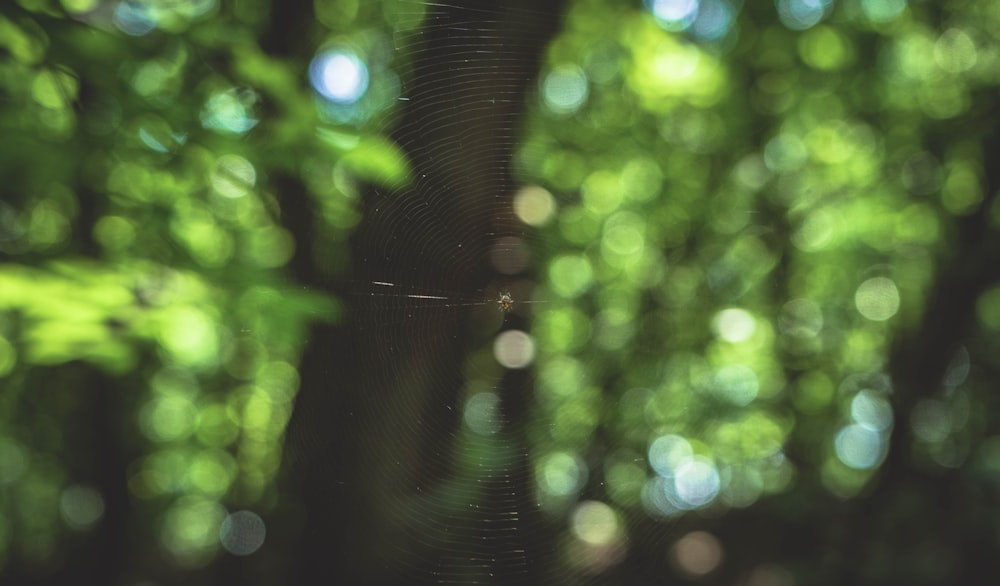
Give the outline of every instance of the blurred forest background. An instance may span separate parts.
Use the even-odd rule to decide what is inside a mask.
[[[362,0],[9,0],[0,6],[0,582],[7,584],[443,584],[974,584],[1000,570],[1000,409],[1000,202],[1000,3],[968,0],[567,0],[563,2]],[[497,311],[504,290],[515,300],[509,311]]]

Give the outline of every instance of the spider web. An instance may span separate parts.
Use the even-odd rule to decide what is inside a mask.
[[[541,25],[554,26],[553,16],[512,5],[466,2],[459,4],[402,2],[403,18],[423,23],[395,36],[394,51],[412,65],[401,83],[402,115],[395,126],[382,129],[406,154],[413,172],[411,185],[397,192],[371,186],[364,194],[364,218],[352,243],[356,289],[348,299],[359,379],[361,438],[342,438],[363,454],[365,465],[346,480],[366,488],[372,510],[363,515],[373,536],[358,547],[391,583],[506,584],[538,581],[536,542],[545,530],[537,513],[524,428],[528,378],[525,372],[505,370],[493,356],[494,339],[505,329],[527,330],[533,286],[528,258],[539,251],[542,243],[513,215],[510,159],[518,137],[518,122],[545,38]],[[508,290],[515,302],[509,312],[499,310],[498,297]]]

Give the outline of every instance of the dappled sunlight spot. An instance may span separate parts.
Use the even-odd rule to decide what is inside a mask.
[[[295,248],[295,239],[285,228],[271,225],[258,228],[247,233],[245,246],[240,250],[245,256],[247,260],[261,268],[275,268],[283,266],[292,258]]]
[[[580,503],[572,515],[571,528],[575,536],[582,541],[591,545],[606,545],[620,538],[621,528],[617,513],[611,507],[604,503],[591,500]]]
[[[800,138],[794,134],[788,133],[781,133],[769,140],[764,149],[764,161],[770,171],[777,173],[786,173],[798,170],[804,166],[808,158],[808,151]]]
[[[368,67],[353,51],[343,48],[322,50],[311,62],[309,68],[310,80],[314,89],[325,98],[337,104],[348,105],[357,102],[368,89],[369,81]]]
[[[956,117],[969,109],[971,105],[971,100],[969,92],[964,84],[953,82],[946,82],[942,80],[941,83],[921,85],[919,89],[918,99],[922,110],[928,117],[941,120]]]
[[[604,216],[610,214],[620,207],[624,199],[624,190],[618,175],[608,170],[598,170],[588,175],[581,186],[581,199],[588,210],[599,216]]]
[[[204,312],[194,308],[181,306],[164,313],[158,339],[171,360],[181,366],[206,369],[214,367],[219,361],[219,341],[216,323]]]
[[[644,510],[651,516],[655,518],[660,517],[672,518],[680,515],[685,511],[675,504],[676,496],[672,499],[667,495],[676,495],[672,480],[659,476],[655,476],[646,480],[641,493],[641,500]]]
[[[595,333],[594,339],[599,346],[608,350],[620,349],[631,341],[636,331],[636,320],[634,312],[621,308],[610,308],[600,312],[596,318]],[[586,320],[586,316],[581,316],[579,319]]]
[[[191,458],[191,453],[175,448],[169,448],[160,451],[154,452],[142,459],[137,471],[129,480],[130,490],[137,496],[141,498],[152,498],[167,494],[179,492],[183,489]]]
[[[256,375],[256,383],[259,388],[266,392],[271,401],[283,404],[290,403],[294,398],[299,387],[300,381],[299,372],[294,366],[283,360],[274,360],[262,366]]]
[[[31,208],[28,220],[28,240],[35,249],[46,249],[64,242],[71,233],[70,218],[62,207],[55,205],[49,200],[41,200]]]
[[[716,435],[719,450],[727,450],[737,461],[773,459],[781,458],[781,450],[788,431],[787,422],[783,423],[779,420],[777,415],[759,409],[749,410],[738,420],[721,424]]]
[[[533,331],[539,340],[539,344],[548,351],[566,352],[580,348],[590,339],[592,331],[591,321],[587,315],[575,307],[547,309],[537,317]]]
[[[941,190],[941,203],[948,212],[957,215],[965,215],[973,213],[979,208],[984,196],[980,180],[976,166],[962,161],[953,161],[947,167],[947,175]],[[928,218],[924,223],[933,223],[936,217],[927,213]],[[937,231],[935,226],[929,237],[937,237]]]
[[[754,334],[756,327],[756,321],[752,314],[742,308],[728,308],[716,313],[712,320],[712,328],[716,335],[728,342],[735,343],[746,341]]]
[[[886,431],[893,424],[893,413],[889,402],[879,393],[869,390],[862,390],[851,400],[851,415],[853,420],[860,425],[874,431]]]
[[[107,189],[112,194],[120,194],[141,201],[149,201],[156,195],[148,190],[155,176],[146,167],[126,161],[122,161],[113,166],[107,178]]]
[[[463,413],[463,419],[467,427],[474,433],[481,435],[493,435],[502,429],[502,421],[500,417],[500,400],[497,394],[492,392],[478,392],[467,399]]]
[[[240,428],[234,415],[224,404],[211,404],[199,409],[196,421],[196,435],[200,443],[208,447],[219,448],[226,447],[236,440],[240,432]]]
[[[537,476],[540,490],[549,495],[559,497],[566,497],[575,495],[586,483],[588,476],[588,468],[576,452],[564,451],[549,454],[539,460]]]
[[[895,220],[894,232],[903,243],[912,244],[930,244],[936,242],[941,233],[941,214],[929,204],[914,204],[907,207],[895,215]],[[975,194],[975,189],[970,193],[964,193],[960,197],[964,199]],[[946,201],[947,197],[943,192],[942,199]],[[962,205],[955,201],[956,205]],[[945,202],[945,207],[949,206]]]
[[[697,17],[689,30],[693,36],[708,41],[714,41],[725,37],[733,27],[735,21],[734,8],[727,0],[700,0]]]
[[[248,160],[241,156],[227,153],[217,160],[211,175],[210,180],[213,188],[221,195],[228,198],[239,198],[244,196],[252,190],[256,182],[256,171],[254,167]]]
[[[789,301],[784,304],[778,319],[778,326],[781,333],[787,337],[802,339],[817,337],[823,328],[824,321],[822,311],[818,305],[810,299],[798,298]]]
[[[568,241],[575,244],[589,243],[598,237],[601,229],[601,219],[598,214],[582,205],[571,205],[562,209],[557,219],[560,234]]]
[[[678,507],[684,509],[695,509],[706,505],[715,499],[721,488],[721,481],[716,467],[709,459],[699,456],[695,456],[686,460],[678,466],[675,472],[674,481],[676,495],[679,500]]]
[[[842,339],[843,355],[841,361],[842,368],[860,371],[879,369],[884,362],[883,353],[885,349],[885,340],[884,333],[878,329],[861,326],[842,331]]]
[[[976,302],[976,316],[982,327],[995,331],[1000,331],[1000,287],[993,287],[981,294]]]
[[[158,99],[175,94],[178,88],[177,83],[177,68],[168,61],[156,59],[148,61],[137,67],[134,74],[131,78],[131,84],[137,93],[149,99]]]
[[[520,369],[529,366],[534,360],[536,351],[534,341],[530,335],[520,330],[507,330],[498,335],[495,339],[493,347],[493,353],[496,360],[505,368]]]
[[[519,150],[520,163],[527,168],[536,170],[553,188],[561,190],[578,190],[582,178],[586,175],[588,168],[586,161],[580,154],[571,149],[566,148],[552,151],[540,144],[527,145]]]
[[[805,138],[805,143],[811,156],[817,161],[830,165],[836,165],[845,163],[855,156],[870,151],[873,147],[875,140],[871,131],[867,126],[860,124],[849,124],[841,120],[832,120],[819,125],[808,133]]]
[[[672,517],[687,511],[697,509],[710,503],[717,497],[721,489],[721,479],[715,466],[706,458],[699,456],[690,456],[681,460],[672,474],[665,476],[659,475],[649,480],[643,488],[642,500],[645,508],[651,515]]]
[[[957,28],[950,28],[943,33],[936,42],[934,48],[934,54],[935,60],[939,67],[950,73],[957,74],[965,72],[974,67],[977,61],[977,49],[973,40],[965,31]]]
[[[136,237],[136,231],[134,223],[126,217],[114,215],[102,216],[96,223],[93,230],[94,237],[107,251],[123,251],[132,245]]]
[[[157,24],[152,9],[147,3],[130,0],[125,0],[118,3],[113,12],[112,21],[118,29],[131,36],[143,36],[156,28]]]
[[[659,126],[660,135],[669,143],[678,145],[691,153],[701,154],[715,152],[724,144],[725,124],[719,115],[715,112],[702,110],[695,110],[676,116],[671,116],[663,119]]]
[[[78,96],[79,82],[77,78],[67,71],[53,70],[41,70],[34,78],[31,85],[32,96],[37,104],[52,110],[58,110],[66,108]]]
[[[647,4],[657,23],[666,30],[674,32],[687,29],[699,17],[699,0],[646,0]]]
[[[182,567],[199,567],[209,562],[216,551],[221,524],[226,514],[225,510],[217,501],[188,496],[177,501],[166,511],[160,537],[162,543],[172,555],[175,562]]]
[[[833,243],[837,221],[833,213],[825,208],[821,208],[809,212],[798,228],[792,235],[791,240],[796,247],[805,252],[814,252],[826,249]]]
[[[84,530],[90,528],[103,517],[105,510],[104,499],[98,491],[88,486],[78,485],[71,485],[63,490],[60,495],[59,507],[61,516],[68,526],[75,530]]]
[[[716,537],[706,531],[693,531],[680,538],[671,548],[671,561],[680,572],[688,576],[697,577],[706,575],[717,569],[722,563],[724,556],[722,544]]]
[[[201,391],[198,380],[193,372],[184,368],[165,367],[156,372],[152,377],[151,382],[151,389],[157,394],[161,396],[177,395],[181,396],[194,397]]]
[[[720,493],[720,500],[725,504],[731,507],[742,508],[748,507],[757,501],[763,493],[764,485],[763,475],[753,466],[727,466],[721,473],[723,489]]]
[[[726,72],[715,57],[706,53],[694,45],[680,42],[651,21],[647,27],[636,26],[630,35],[628,43],[633,54],[632,66],[627,70],[628,85],[640,98],[645,108],[657,112],[668,112],[681,100],[699,108],[706,108],[715,104],[726,94],[727,80]]]
[[[576,112],[585,104],[589,94],[588,79],[583,70],[573,64],[559,67],[546,74],[541,84],[541,94],[543,102],[550,111],[558,115],[567,115]]]
[[[154,442],[169,442],[183,439],[191,435],[194,431],[198,410],[189,397],[177,394],[154,395],[140,410],[139,415],[140,428],[145,436]]]
[[[592,286],[594,280],[591,262],[583,255],[566,254],[555,258],[548,264],[549,286],[556,295],[565,298],[575,298],[580,296]]]
[[[594,388],[582,389],[578,396],[562,405],[556,410],[552,427],[550,431],[551,437],[558,443],[566,445],[576,445],[586,441],[590,438],[599,420],[599,416],[594,398]]]
[[[881,433],[861,424],[849,424],[841,429],[836,435],[834,442],[835,452],[840,461],[849,467],[858,470],[867,470],[878,466],[882,461],[887,450],[886,437]]]
[[[186,134],[179,132],[174,132],[170,126],[161,119],[152,117],[145,120],[139,128],[137,133],[140,141],[151,150],[161,153],[168,153],[176,151],[179,147],[184,145],[187,140]]]
[[[566,356],[558,356],[540,364],[539,371],[539,382],[540,398],[552,406],[558,405],[563,401],[570,399],[577,395],[587,383],[587,372],[585,366],[579,360]]]
[[[619,46],[607,39],[602,40],[582,48],[580,61],[589,80],[599,85],[605,85],[620,81],[621,70],[618,61],[621,55]]]
[[[664,183],[664,176],[663,171],[657,162],[647,157],[638,157],[630,160],[623,168],[619,179],[624,196],[628,201],[643,202],[650,201],[660,193]]]
[[[207,210],[199,206],[178,213],[178,220],[170,226],[176,240],[185,245],[188,251],[196,262],[203,267],[216,268],[224,266],[232,257],[234,250],[234,239],[230,232]]]
[[[641,503],[643,488],[647,480],[646,469],[637,462],[642,460],[636,454],[630,453],[631,458],[620,455],[609,457],[604,475],[610,497],[620,506],[632,507]]]
[[[204,128],[240,135],[244,134],[256,126],[259,121],[254,115],[253,108],[258,100],[257,94],[251,90],[239,90],[234,87],[225,91],[215,93],[206,102],[200,114],[200,121]]]
[[[670,46],[664,46],[654,55],[652,65],[653,71],[657,76],[656,80],[663,84],[673,82],[680,85],[694,75],[698,69],[701,58],[700,52],[694,47],[674,44]]]
[[[642,217],[635,213],[627,211],[622,211],[614,214],[605,221],[601,243],[603,257],[609,265],[621,267],[635,260],[642,255],[645,246],[646,230],[646,222]]]
[[[518,190],[515,195],[513,204],[515,213],[522,222],[531,226],[538,227],[548,224],[556,214],[557,206],[554,198],[550,192],[544,188],[536,185],[529,185]]]
[[[219,541],[224,549],[233,555],[242,556],[250,555],[258,551],[265,541],[266,535],[266,525],[262,518],[254,512],[246,510],[242,510],[226,515],[221,524],[219,532]]]
[[[269,355],[268,347],[264,345],[258,337],[254,336],[251,332],[241,331],[239,336],[229,339],[224,352],[225,359],[224,366],[227,372],[235,378],[241,380],[251,380],[255,374],[268,359]]]
[[[827,71],[840,69],[850,64],[853,59],[853,50],[846,39],[834,28],[827,26],[818,26],[803,34],[800,38],[798,44],[799,53],[807,64],[816,69]]]
[[[833,9],[833,0],[775,0],[779,18],[788,29],[799,31],[808,29],[819,23]]]
[[[884,321],[890,319],[898,312],[900,304],[899,292],[894,282],[886,277],[874,277],[863,282],[855,292],[855,305],[860,314],[871,321]]]
[[[60,4],[69,12],[78,15],[84,14],[90,12],[99,6],[100,0],[60,0]]]
[[[226,451],[216,449],[200,450],[192,459],[187,474],[187,483],[190,488],[206,496],[221,497],[229,490],[237,474],[237,465],[235,459]]]
[[[669,434],[658,437],[650,444],[647,454],[650,465],[657,474],[666,477],[672,477],[679,466],[692,457],[693,451],[689,442],[680,436]]]
[[[771,177],[771,172],[762,155],[758,153],[752,153],[743,157],[733,168],[733,176],[739,184],[751,190],[756,191],[763,187]]]
[[[737,297],[744,294],[771,272],[778,259],[775,254],[762,239],[754,235],[746,235],[730,243],[722,256],[710,265],[706,277],[707,284],[715,293]]]
[[[934,50],[935,40],[926,30],[918,29],[896,39],[889,50],[890,61],[886,65],[886,73],[893,78],[912,83],[939,81],[943,77],[941,70],[935,67]],[[908,88],[913,86],[908,83]]]
[[[881,24],[890,22],[894,20],[904,11],[907,6],[907,0],[861,0],[861,6],[864,13],[868,20],[876,24]]]
[[[625,531],[617,512],[605,503],[591,500],[580,503],[571,516],[571,531],[576,539],[564,545],[564,556],[568,563],[590,574],[597,574],[622,561],[627,553],[627,543]]]
[[[271,449],[267,444],[280,437],[291,414],[291,403],[278,397],[258,386],[247,386],[239,392],[237,396],[242,403],[241,408],[242,438],[241,449],[249,447],[254,455],[254,459],[264,454]]]
[[[759,389],[758,377],[752,368],[742,365],[728,365],[717,370],[714,377],[714,389],[716,394],[723,399],[738,406],[745,406],[751,403],[757,397]]]

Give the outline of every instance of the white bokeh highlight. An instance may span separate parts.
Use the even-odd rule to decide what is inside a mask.
[[[494,341],[493,353],[496,360],[505,368],[520,369],[529,366],[535,358],[536,348],[533,338],[528,334],[519,330],[508,330],[499,334]]]
[[[316,56],[310,64],[309,73],[311,82],[314,88],[320,95],[333,102],[346,105],[356,102],[368,90],[369,78],[368,68],[360,58],[352,52],[342,49],[335,49],[322,52]]]

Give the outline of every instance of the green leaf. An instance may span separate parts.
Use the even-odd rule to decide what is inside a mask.
[[[320,143],[328,147],[339,156],[341,161],[358,177],[389,188],[398,189],[406,187],[410,182],[412,173],[409,162],[403,152],[394,142],[380,137],[355,135],[329,129],[318,129],[317,134]]]

